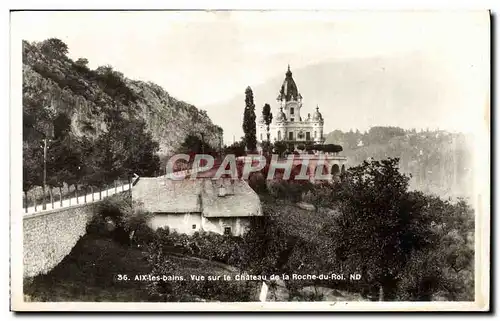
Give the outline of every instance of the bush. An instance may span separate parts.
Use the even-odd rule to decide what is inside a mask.
[[[137,204],[133,204],[129,194],[121,194],[117,194],[103,200],[96,205],[92,219],[87,227],[87,233],[91,235],[98,235],[111,238],[122,244],[130,244],[131,238],[131,233],[138,231],[141,238],[138,242],[143,243],[148,238],[147,234],[151,235],[152,231],[147,224],[151,214],[142,210]]]
[[[312,183],[308,181],[287,181],[282,180],[278,181],[269,182],[268,185],[269,194],[275,198],[278,199],[288,200],[294,202],[298,202],[302,200],[302,195],[306,192],[312,187]]]
[[[151,275],[174,275],[174,271],[178,270],[177,266],[168,258],[170,249],[167,245],[181,244],[187,251],[191,248],[195,246],[199,247],[199,253],[202,258],[219,261],[226,263],[234,264],[233,259],[234,254],[238,252],[237,248],[236,238],[233,238],[212,233],[195,233],[191,238],[184,234],[169,233],[165,230],[159,229],[155,239],[148,247],[148,262],[151,267]],[[169,281],[161,281],[149,282],[147,286],[149,294],[152,300],[159,301],[197,301],[197,299],[206,299],[212,301],[223,301],[227,302],[250,301],[251,297],[251,287],[249,282],[235,282],[213,281],[194,281],[184,278],[183,280]]]
[[[267,194],[268,192],[266,180],[266,178],[262,172],[254,172],[250,174],[248,181],[249,186],[258,194],[261,195]]]

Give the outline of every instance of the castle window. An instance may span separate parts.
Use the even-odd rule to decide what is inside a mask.
[[[318,137],[317,136],[317,132],[315,130],[314,132],[314,138]]]
[[[261,142],[263,139],[263,134],[261,132],[260,137]]]
[[[231,227],[224,227],[224,235],[231,235]]]
[[[281,140],[281,131],[278,131],[278,140]]]
[[[292,108],[294,107],[290,108],[290,114],[293,115],[294,113],[294,108]]]
[[[196,229],[196,224],[193,224],[192,227],[192,229]]]
[[[294,118],[291,118],[291,122],[294,122]]]
[[[293,140],[294,138],[293,132],[289,132],[289,140]]]
[[[306,140],[309,141],[311,139],[310,134],[310,132],[306,132]]]

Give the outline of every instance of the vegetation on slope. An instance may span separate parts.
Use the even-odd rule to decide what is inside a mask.
[[[204,139],[213,146],[219,146],[222,133],[222,129],[212,123],[205,112],[172,97],[158,85],[128,79],[108,65],[92,70],[88,67],[88,60],[84,58],[74,61],[67,56],[68,46],[59,39],[49,39],[38,43],[23,42],[23,189],[26,193],[35,187],[43,185],[43,139],[47,138],[47,183],[50,191],[73,185],[75,189],[93,187],[100,188],[117,180],[128,180],[134,174],[152,176],[160,170],[160,156],[173,152],[182,142],[187,135],[204,133]]]
[[[471,197],[473,193],[471,181],[473,177],[473,143],[471,137],[466,135],[437,130],[407,130],[397,127],[387,127],[377,126],[364,133],[356,131],[343,132],[337,129],[326,136],[326,143],[333,143],[342,145],[344,149],[342,155],[348,156],[349,166],[358,165],[370,158],[377,160],[385,159],[389,157],[395,157],[400,159],[400,168],[402,172],[411,174],[410,187],[428,193],[433,193],[443,197]]]

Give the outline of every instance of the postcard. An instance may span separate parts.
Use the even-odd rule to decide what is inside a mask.
[[[11,311],[488,311],[490,307],[490,11],[259,11],[220,10],[88,11],[26,11],[11,11]]]

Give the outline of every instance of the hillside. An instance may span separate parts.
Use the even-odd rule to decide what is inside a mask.
[[[84,58],[74,61],[66,56],[67,48],[63,42],[52,39],[39,43],[30,43],[23,40],[23,101],[25,116],[34,115],[29,110],[44,106],[53,115],[66,116],[71,125],[71,133],[78,137],[86,136],[94,138],[107,131],[112,117],[118,115],[126,119],[144,121],[146,129],[159,144],[159,155],[168,154],[175,150],[189,133],[205,133],[205,139],[213,145],[218,146],[222,129],[214,124],[206,113],[189,104],[170,96],[166,91],[156,84],[128,79],[110,66],[103,66],[91,71],[87,66],[88,61]],[[37,131],[41,131],[52,122],[50,118],[38,114],[32,119],[25,119],[25,140],[37,139]]]
[[[405,130],[395,127],[374,127],[369,131],[362,133],[358,131],[343,132],[339,130],[329,133],[326,137],[326,143],[333,143],[342,145],[344,149],[342,154],[348,157],[349,165],[357,165],[371,157],[378,160],[390,157],[400,157],[400,167],[403,172],[413,175],[410,182],[412,188],[428,193],[434,193],[442,197],[471,197],[473,193],[473,141],[471,136],[463,134],[451,133],[444,131],[425,131]]]

